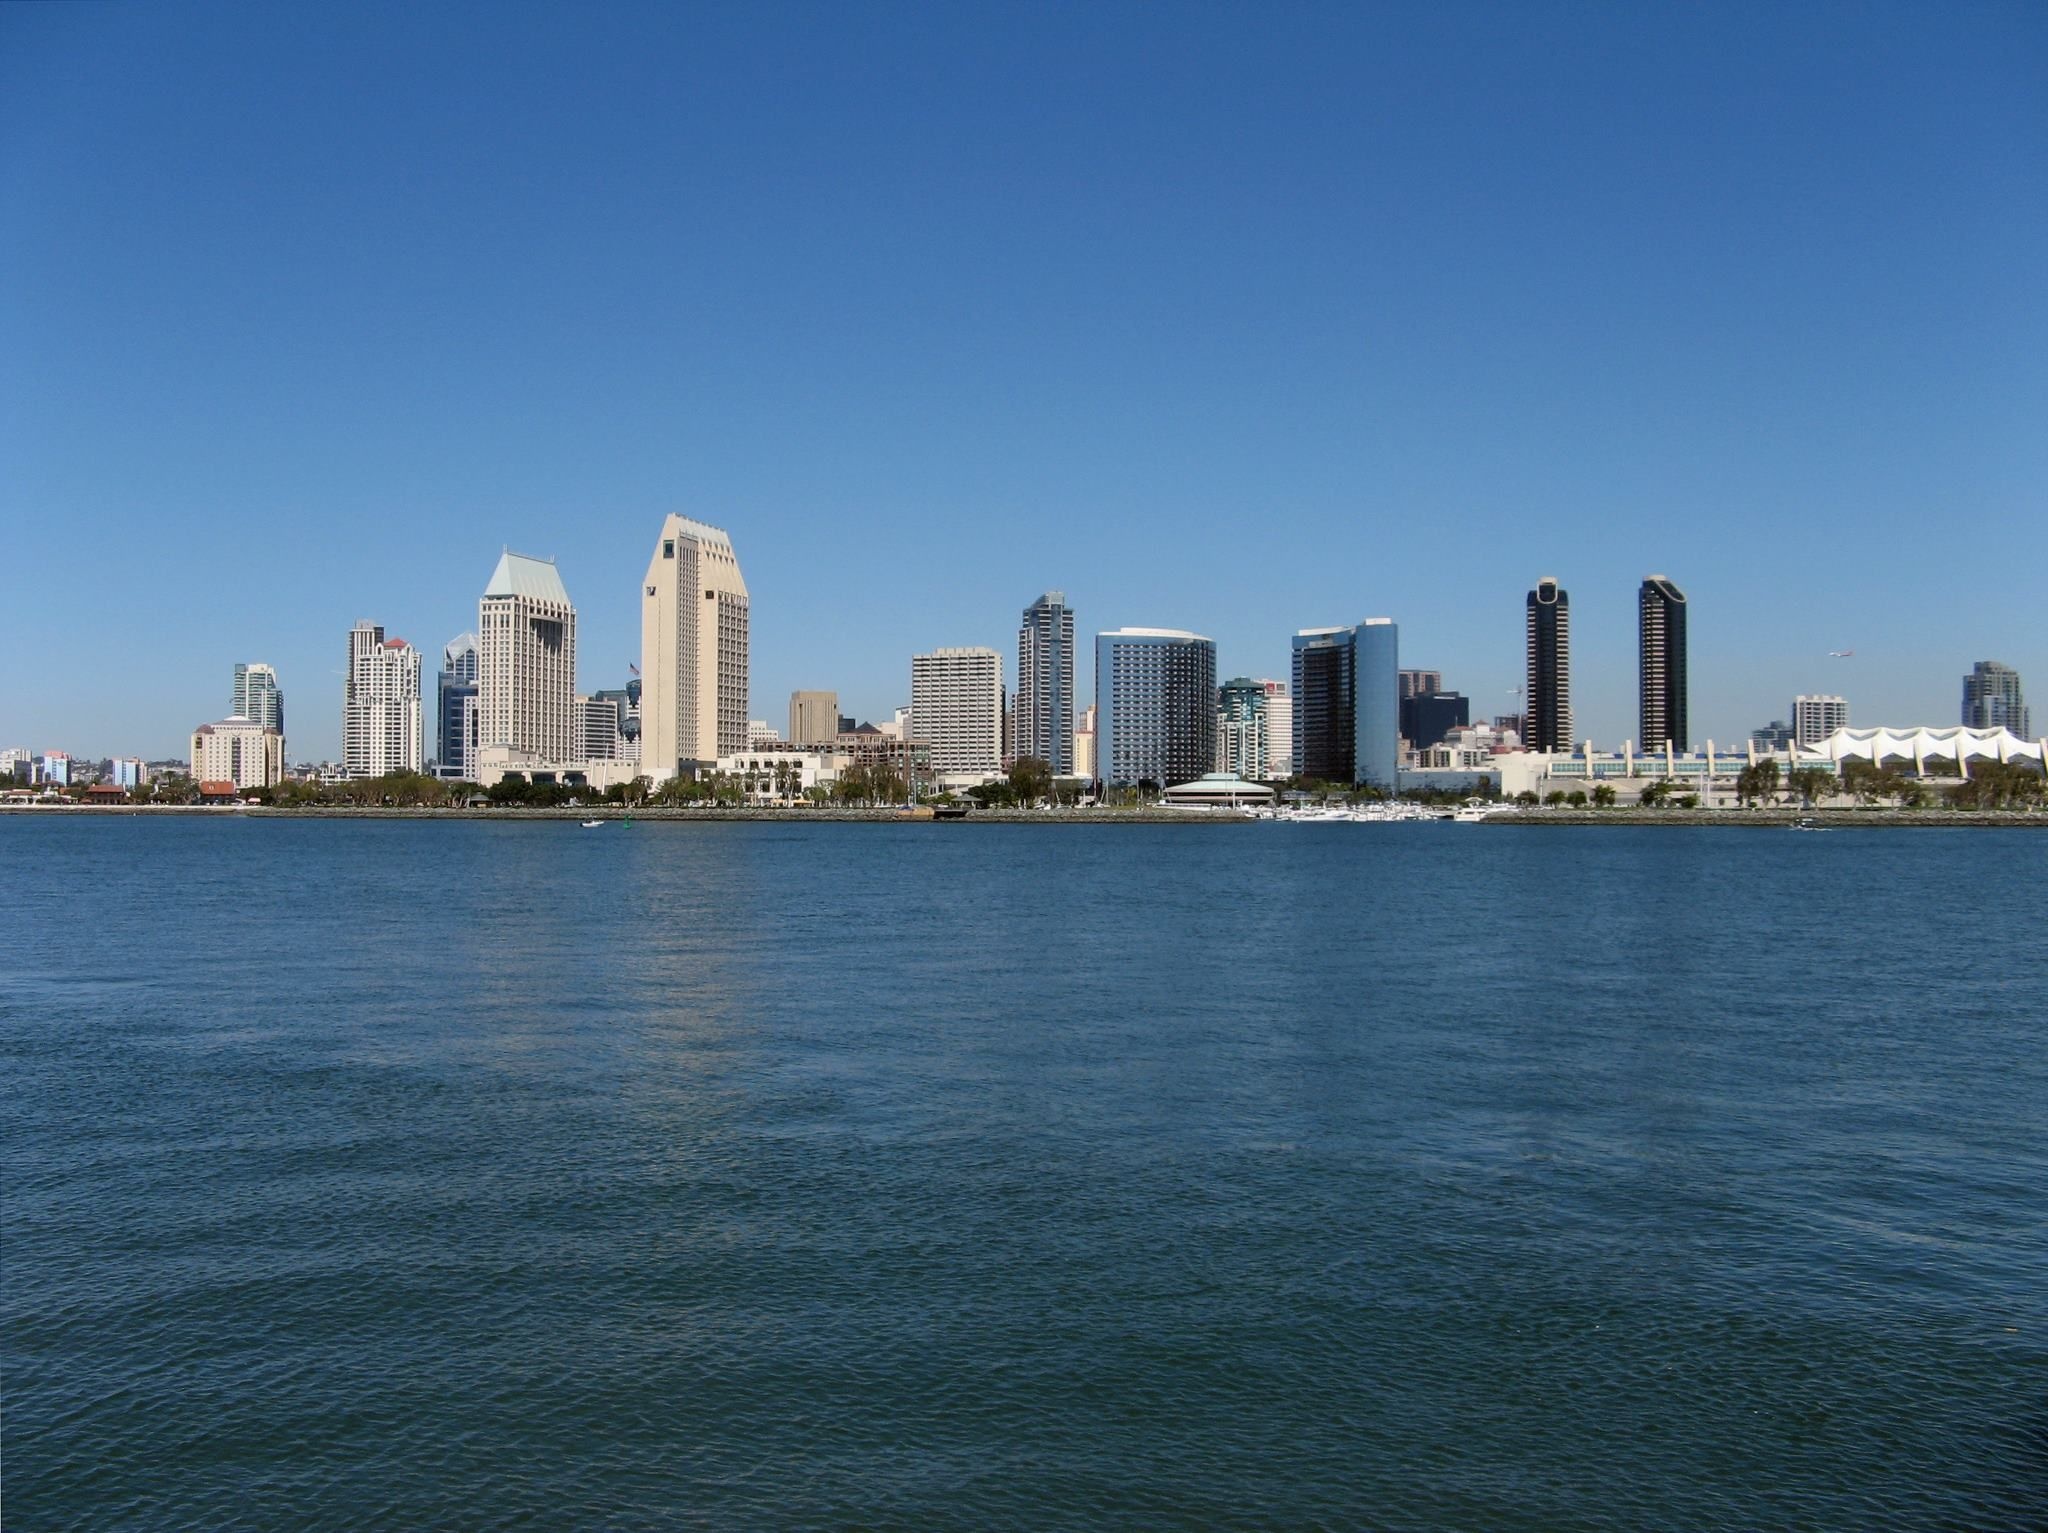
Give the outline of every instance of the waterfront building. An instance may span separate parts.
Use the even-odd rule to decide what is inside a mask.
[[[911,718],[914,737],[929,746],[932,767],[938,774],[995,776],[1001,771],[1003,750],[1001,657],[994,649],[983,647],[949,647],[912,657]]]
[[[853,754],[827,749],[792,748],[767,751],[752,750],[718,758],[713,770],[738,785],[748,803],[773,804],[804,798],[815,788],[832,786],[855,761]]]
[[[1355,629],[1348,627],[1302,629],[1294,635],[1292,647],[1292,687],[1291,754],[1296,777],[1343,784],[1355,781],[1356,715],[1354,705],[1354,661]]]
[[[1795,697],[1793,708],[1793,733],[1795,742],[1802,746],[1815,745],[1849,724],[1849,707],[1845,698],[1835,695],[1802,695]]]
[[[1399,703],[1400,733],[1411,749],[1420,750],[1439,744],[1453,730],[1470,725],[1469,699],[1457,692],[1427,692],[1404,697]]]
[[[1265,731],[1268,776],[1273,779],[1291,778],[1294,774],[1293,735],[1293,699],[1287,682],[1267,678],[1259,680],[1265,695]]]
[[[1400,751],[1398,627],[1390,617],[1366,618],[1356,629],[1354,695],[1356,730],[1354,783],[1378,787],[1391,794],[1397,789]]]
[[[1224,683],[1220,689],[1216,729],[1217,748],[1215,766],[1218,773],[1256,781],[1270,776],[1265,685],[1248,677],[1238,677]]]
[[[1442,673],[1433,670],[1415,669],[1400,669],[1398,699],[1405,701],[1416,696],[1442,693]]]
[[[504,551],[479,604],[478,752],[490,749],[548,763],[570,761],[575,750],[576,613],[553,562]],[[479,761],[472,780],[483,781],[484,771]]]
[[[139,758],[117,758],[111,759],[108,765],[108,779],[114,786],[131,790],[139,787],[148,781],[149,774],[145,763]]]
[[[729,535],[720,529],[671,513],[661,527],[643,584],[641,760],[656,783],[709,765],[721,757],[744,752],[748,744],[750,636],[749,596]]]
[[[71,786],[73,774],[73,760],[66,751],[45,751],[40,758],[40,777],[42,782],[59,787]]]
[[[1125,628],[1096,635],[1096,780],[1107,785],[1134,785],[1148,781],[1163,787],[1194,780],[1212,770],[1215,758],[1216,696],[1215,645],[1209,638],[1179,629]]]
[[[1263,783],[1249,780],[1228,770],[1218,770],[1188,782],[1166,788],[1161,795],[1161,803],[1168,807],[1200,809],[1272,807],[1277,797],[1275,789]]]
[[[443,664],[438,675],[436,703],[438,776],[450,780],[473,780],[473,739],[465,732],[464,717],[474,717],[480,664],[478,637],[474,632],[460,635],[444,646]]]
[[[576,716],[576,756],[582,761],[604,761],[620,759],[622,755],[621,711],[617,699],[600,695],[577,696],[574,704]]]
[[[1074,693],[1074,615],[1061,591],[1048,591],[1024,609],[1020,626],[1012,751],[1014,757],[1036,757],[1047,762],[1056,778],[1073,775]]]
[[[1391,792],[1396,788],[1400,757],[1402,688],[1441,682],[1441,673],[1424,671],[1401,672],[1398,663],[1398,630],[1392,619],[1380,616],[1349,627],[1300,629],[1293,639],[1293,763],[1295,776],[1310,780],[1375,785]]]
[[[1568,594],[1554,577],[1545,577],[1528,593],[1525,602],[1525,727],[1519,731],[1528,749],[1550,752],[1570,750],[1573,742],[1573,719],[1570,684],[1570,626]]]
[[[1654,574],[1645,578],[1639,589],[1639,742],[1645,750],[1662,749],[1667,743],[1680,752],[1688,747],[1687,624],[1687,598],[1665,575]]]
[[[266,663],[237,663],[234,668],[229,716],[247,718],[282,735],[285,730],[284,701],[275,669]]]
[[[402,638],[387,638],[381,626],[362,620],[349,631],[344,699],[343,765],[351,777],[376,777],[397,772],[419,773],[424,767],[419,653]]]
[[[792,743],[811,746],[828,744],[839,731],[839,704],[836,692],[819,690],[800,690],[790,693],[787,737]]]
[[[1800,764],[1838,764],[1849,759],[1864,759],[1884,768],[1925,776],[1928,761],[1952,765],[1956,775],[1968,778],[1973,763],[2032,764],[2038,768],[2048,764],[2048,739],[2028,739],[2005,727],[1913,727],[1841,728],[1813,746],[1798,750]]]
[[[1079,712],[1073,739],[1073,765],[1071,776],[1084,781],[1094,781],[1096,776],[1097,753],[1096,748],[1096,706],[1092,704]]]
[[[2020,673],[2002,662],[1978,661],[1963,679],[1961,722],[1966,727],[1984,729],[2004,728],[2021,737],[2031,736],[2029,709],[2024,701]]]
[[[282,780],[284,768],[284,744],[282,734],[244,717],[234,717],[199,726],[190,738],[190,776],[195,783],[230,783],[237,789],[268,787]]]
[[[1792,742],[1773,751],[1752,740],[1741,750],[1717,751],[1712,740],[1699,752],[1664,749],[1638,752],[1630,742],[1617,752],[1596,752],[1589,743],[1572,753],[1511,752],[1494,757],[1502,792],[1510,798],[1529,791],[1544,799],[1551,791],[1588,792],[1601,784],[1614,788],[1618,804],[1634,803],[1651,783],[1665,783],[1680,794],[1696,795],[1707,808],[1733,807],[1738,803],[1739,776],[1745,767],[1769,760],[1778,764],[1783,785],[1796,770],[1818,769],[1839,775],[1841,762],[1859,758],[1904,775],[1967,779],[1974,764],[1986,761],[2039,767],[2048,751],[2048,741],[2027,741],[2004,729],[1914,728],[1842,728],[1811,747]],[[1942,769],[1930,775],[1929,762]]]

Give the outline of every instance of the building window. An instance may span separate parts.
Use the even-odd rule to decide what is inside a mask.
[[[663,558],[672,560],[675,556],[674,551],[675,546],[673,540],[664,540],[663,547]]]

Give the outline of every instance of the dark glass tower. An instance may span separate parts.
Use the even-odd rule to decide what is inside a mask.
[[[1568,595],[1554,577],[1543,577],[1527,595],[1525,609],[1526,686],[1524,746],[1531,751],[1569,753],[1573,747],[1573,721],[1570,692],[1570,624]]]
[[[1640,695],[1640,731],[1637,748],[1645,752],[1663,751],[1667,743],[1675,750],[1688,751],[1686,597],[1665,575],[1646,576],[1639,590]]]
[[[1294,637],[1292,659],[1294,773],[1299,778],[1347,784],[1355,780],[1356,746],[1356,716],[1354,704],[1354,627],[1300,630]]]
[[[1045,761],[1057,777],[1073,774],[1074,696],[1074,617],[1061,591],[1048,591],[1023,611],[1019,639],[1015,720],[1010,754],[1015,758],[1034,757]]]

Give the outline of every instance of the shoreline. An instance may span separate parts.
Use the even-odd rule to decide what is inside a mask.
[[[524,823],[584,820],[796,824],[1250,825],[1262,822],[1237,814],[1152,808],[1031,810],[977,809],[964,818],[941,820],[896,809],[679,807],[626,809],[619,806],[519,808],[317,806],[293,808],[215,805],[0,804],[0,817],[88,818],[181,816],[264,819],[453,820]],[[1546,809],[1494,813],[1478,824],[1559,828],[1630,826],[1782,829],[1804,819],[1826,829],[1891,828],[2048,828],[2048,812],[2015,810],[1880,809],[1641,810]]]

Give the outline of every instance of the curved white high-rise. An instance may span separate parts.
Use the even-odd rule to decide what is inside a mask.
[[[749,595],[727,532],[673,513],[663,521],[643,584],[641,761],[649,777],[658,782],[747,750],[749,709]]]

